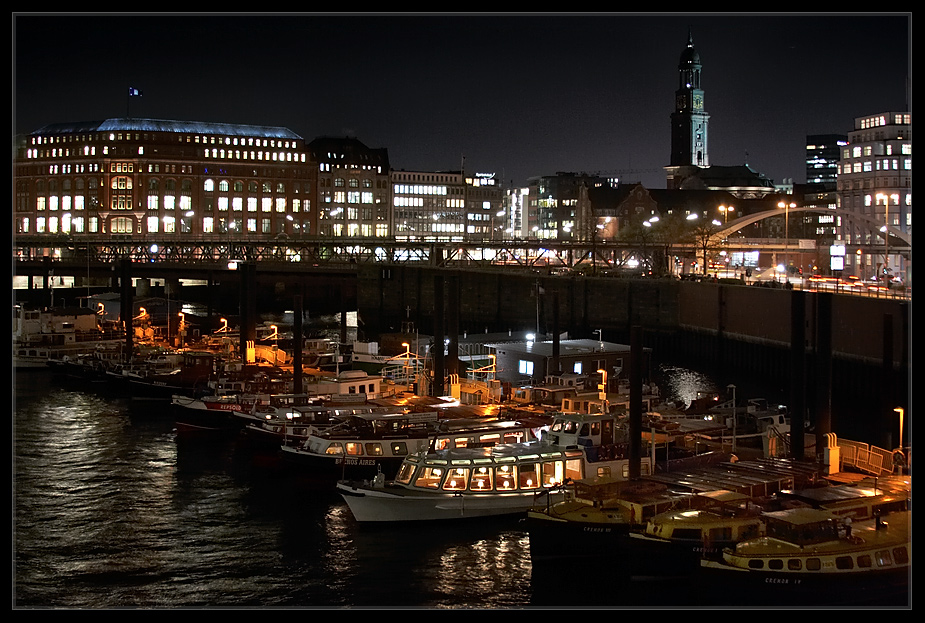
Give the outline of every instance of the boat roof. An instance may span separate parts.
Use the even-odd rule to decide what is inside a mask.
[[[843,485],[842,486],[819,487],[797,490],[782,490],[781,495],[804,502],[815,507],[823,507],[838,506],[855,502],[878,498],[886,500],[901,499],[908,496],[901,493],[899,495],[869,487]]]
[[[761,514],[766,518],[783,522],[795,525],[800,525],[815,524],[835,519],[835,515],[828,511],[811,508],[800,507],[798,508],[786,509],[778,511],[771,511]]]
[[[511,420],[483,419],[477,418],[461,418],[459,419],[445,419],[440,421],[438,433],[443,434],[448,434],[461,433],[473,431],[492,430],[502,430],[520,428],[532,428],[527,424],[521,421]]]
[[[453,448],[417,454],[418,460],[446,463],[457,461],[502,460],[502,461],[534,456],[538,459],[542,456],[549,455],[562,455],[566,452],[565,448],[540,441],[535,440],[525,442],[506,444],[499,444],[489,447],[479,447]],[[574,452],[581,452],[579,449]]]
[[[674,468],[669,472],[656,473],[645,478],[656,480],[676,489],[686,489],[696,492],[705,492],[723,489],[749,495],[766,495],[784,489],[809,486],[821,479],[818,466],[790,459],[767,458],[754,460],[733,462],[725,462],[702,467]]]
[[[709,491],[701,492],[697,494],[699,497],[706,498],[723,503],[744,501],[752,499],[751,496],[738,492],[720,489],[720,490]]]

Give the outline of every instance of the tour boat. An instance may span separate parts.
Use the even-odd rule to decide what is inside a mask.
[[[845,519],[827,510],[803,507],[763,513],[766,535],[740,542],[733,548],[725,548],[720,560],[701,560],[704,580],[713,583],[718,580],[726,586],[737,583],[743,586],[761,586],[783,597],[809,593],[819,605],[831,597],[837,603],[878,601],[882,595],[907,593],[911,570],[911,510],[899,511],[846,525]]]
[[[13,316],[13,366],[15,370],[36,369],[47,369],[55,366],[66,358],[75,359],[80,355],[94,352],[101,348],[120,347],[123,341],[122,332],[112,323],[105,322],[100,314],[87,308],[77,307],[62,307],[38,310],[14,303]]]
[[[332,485],[338,479],[372,479],[381,473],[387,479],[393,479],[404,459],[409,455],[430,449],[439,450],[470,447],[488,447],[501,443],[516,443],[538,438],[530,426],[516,421],[499,420],[492,418],[467,418],[439,420],[439,412],[405,413],[365,414],[347,416],[331,427],[314,430],[303,443],[286,445],[282,449],[283,458],[287,463],[314,477],[330,479]]]
[[[569,559],[605,558],[620,564],[621,571],[640,576],[685,575],[695,572],[702,557],[717,554],[725,546],[759,534],[761,523],[759,516],[760,508],[748,495],[720,489],[696,492],[674,489],[656,480],[642,479],[630,482],[591,479],[572,483],[563,501],[529,509],[525,521],[531,543],[531,556],[534,561]]]
[[[315,408],[322,403],[320,397],[307,394],[269,394],[257,391],[246,391],[255,388],[234,385],[242,391],[232,391],[227,385],[213,384],[220,393],[196,397],[180,394],[173,394],[171,402],[176,412],[178,430],[191,431],[217,431],[240,430],[250,424],[261,424],[266,421],[282,422],[299,416],[303,410]]]
[[[562,485],[568,480],[578,480],[590,475],[628,480],[630,473],[630,461],[617,442],[625,423],[612,414],[586,414],[570,413],[557,415],[548,432],[539,440],[488,447],[425,451],[405,457],[394,480],[386,481],[384,476],[377,476],[372,482],[340,481],[336,486],[359,522],[415,521],[457,519],[526,513],[544,495],[556,501],[564,496]],[[651,466],[649,458],[639,457],[641,472],[649,474]]]

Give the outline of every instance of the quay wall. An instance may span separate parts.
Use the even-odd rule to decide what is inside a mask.
[[[832,355],[878,365],[888,356],[898,368],[908,359],[909,303],[898,300],[745,285],[669,280],[599,278],[471,270],[459,271],[398,265],[389,267],[360,268],[357,289],[357,306],[367,331],[374,333],[397,331],[401,322],[412,321],[424,334],[433,330],[435,280],[458,284],[458,320],[461,333],[536,330],[549,333],[557,321],[559,333],[568,332],[574,337],[593,337],[599,329],[610,342],[625,338],[632,326],[640,326],[648,333],[689,333],[727,342],[743,342],[790,350],[792,343],[795,297],[801,297],[806,347],[811,350],[822,330],[830,332]]]
[[[596,278],[488,271],[464,271],[398,266],[359,270],[356,303],[364,332],[372,335],[400,331],[408,321],[423,335],[433,334],[435,309],[453,310],[459,334],[521,332],[539,328],[540,333],[567,332],[572,338],[595,338],[599,329],[605,341],[628,344],[632,326],[642,327],[643,345],[652,349],[656,360],[708,373],[721,389],[735,383],[742,397],[761,397],[787,405],[803,404],[808,418],[853,439],[865,439],[887,448],[898,437],[895,407],[903,407],[909,414],[910,334],[910,305],[902,301],[744,285],[666,280]],[[443,291],[444,305],[435,307],[434,291]],[[659,370],[647,370],[647,377],[653,378]],[[455,300],[446,291],[456,290]]]

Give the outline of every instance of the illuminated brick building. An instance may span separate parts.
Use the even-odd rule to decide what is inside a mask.
[[[14,232],[19,234],[122,235],[138,238],[246,236],[263,237],[317,231],[314,195],[318,167],[313,163],[303,139],[286,128],[243,125],[125,118],[91,122],[51,124],[20,138],[14,161],[15,185]]]

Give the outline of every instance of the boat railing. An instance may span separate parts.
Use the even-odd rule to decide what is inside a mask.
[[[847,466],[869,474],[877,476],[893,473],[893,457],[892,453],[884,449],[861,442],[838,439],[839,457],[842,469]]]
[[[575,488],[569,481],[557,486],[552,486],[542,487],[536,490],[533,495],[533,500],[532,507],[537,508],[544,506],[548,513],[555,501],[555,494],[563,493],[567,496],[574,496]]]

